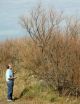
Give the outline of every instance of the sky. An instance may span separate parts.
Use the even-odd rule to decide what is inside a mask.
[[[24,36],[26,34],[23,28],[21,27],[20,22],[20,17],[23,16],[23,15],[28,13],[35,7],[40,3],[47,9],[48,8],[54,8],[58,10],[63,11],[65,15],[76,15],[80,16],[80,0],[0,0],[0,40],[4,40],[8,38],[15,38]]]

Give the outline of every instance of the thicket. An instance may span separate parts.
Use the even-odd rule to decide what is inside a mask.
[[[30,15],[21,17],[21,24],[25,30],[26,30],[28,35],[30,35],[31,39],[24,37],[23,39],[19,39],[11,41],[10,40],[3,43],[0,43],[0,63],[2,67],[6,62],[6,64],[10,62],[16,67],[19,66],[19,69],[22,68],[26,69],[24,70],[26,74],[25,77],[25,81],[27,78],[26,79],[27,72],[31,72],[30,73],[29,75],[33,74],[34,75],[39,79],[45,81],[45,83],[54,89],[54,88],[58,90],[60,94],[71,95],[76,95],[76,96],[80,95],[80,35],[80,22],[78,19],[72,18],[67,18],[61,13],[51,10],[45,10],[40,7],[39,6],[36,10],[32,11]]]

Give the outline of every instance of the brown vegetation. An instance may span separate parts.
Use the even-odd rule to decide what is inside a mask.
[[[28,35],[28,32],[32,39],[26,38],[14,40],[3,42],[5,43],[0,43],[0,62],[1,68],[3,67],[5,68],[4,64],[5,65],[10,62],[13,63],[14,67],[19,70],[24,70],[24,77],[25,83],[26,85],[27,81],[28,76],[33,75],[39,79],[42,80],[44,80],[47,85],[54,89],[54,88],[58,89],[59,93],[62,94],[62,93],[72,95],[80,95],[80,45],[79,28],[80,22],[74,19],[69,20],[63,19],[63,17],[62,13],[56,13],[56,12],[51,10],[49,11],[41,10],[43,9],[39,7],[37,10],[33,11],[29,17],[27,16],[21,18],[22,25],[26,30]]]
[[[30,62],[33,62],[30,64],[30,68],[38,77],[39,78],[44,80],[52,87],[56,87],[59,91],[60,93],[65,92],[68,94],[76,95],[76,96],[80,94],[80,48],[79,50],[80,45],[80,41],[79,32],[80,34],[79,28],[80,24],[78,20],[73,18],[66,21],[65,17],[63,20],[63,16],[62,13],[56,13],[56,12],[52,10],[46,11],[44,10],[40,7],[38,7],[37,10],[32,12],[29,17],[27,16],[21,18],[22,21],[22,25],[30,35],[34,43],[34,47],[32,52],[31,54],[32,56]]]

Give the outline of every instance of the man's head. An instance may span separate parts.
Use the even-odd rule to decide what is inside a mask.
[[[12,69],[12,65],[10,64],[8,64],[7,67],[7,69]]]

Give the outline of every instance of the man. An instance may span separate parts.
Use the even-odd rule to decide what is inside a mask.
[[[15,79],[17,78],[15,77],[14,76],[15,73],[13,72],[12,65],[10,63],[7,67],[6,74],[6,79],[8,90],[8,95],[7,93],[8,101],[12,101],[13,99],[12,98],[13,92],[14,80]]]

